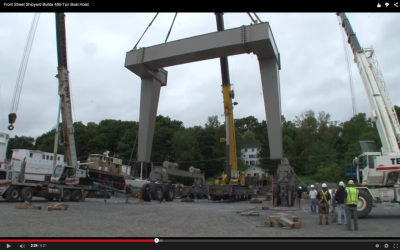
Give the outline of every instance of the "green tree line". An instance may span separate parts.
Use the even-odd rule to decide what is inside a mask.
[[[325,182],[335,182],[344,177],[344,164],[351,163],[355,156],[362,154],[358,141],[363,140],[372,140],[376,143],[377,148],[381,148],[381,142],[375,124],[363,113],[354,116],[348,121],[342,122],[332,121],[329,114],[322,111],[316,113],[312,110],[308,110],[298,116],[292,121],[288,121],[282,115],[282,127],[284,156],[288,158],[297,175],[306,175]],[[181,170],[187,170],[191,165],[205,172],[205,177],[214,176],[221,173],[225,170],[225,144],[220,142],[220,138],[225,137],[225,127],[218,119],[217,115],[208,117],[204,125],[185,128],[183,122],[159,115],[156,120],[151,159],[154,164],[161,164],[166,160],[179,163]],[[124,164],[133,166],[136,160],[137,148],[135,141],[137,137],[139,123],[135,121],[108,120],[103,120],[98,124],[90,122],[86,125],[81,122],[74,123],[77,156],[79,161],[86,162],[88,154],[101,154],[108,150],[110,156],[116,156],[122,159]],[[269,148],[275,146],[268,143],[268,125],[265,120],[259,121],[253,116],[235,119],[238,163],[241,161],[241,148],[244,144],[255,143],[261,143],[261,149],[258,155],[260,161],[259,166],[274,175],[278,166],[279,161],[269,159]],[[53,153],[55,128],[36,138],[24,136],[16,136],[8,141],[7,159],[11,159],[12,149],[30,149]],[[400,107],[395,106],[397,114],[400,117]],[[57,152],[62,154],[61,147]]]

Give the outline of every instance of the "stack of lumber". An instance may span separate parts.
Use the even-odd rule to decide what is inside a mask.
[[[55,203],[50,206],[46,206],[46,207],[48,211],[57,210],[66,210],[68,209],[68,205],[65,205],[61,203]]]
[[[32,208],[36,209],[41,210],[41,206],[35,205],[34,205],[28,201],[26,201],[22,204],[17,204],[16,207],[18,209],[23,209]]]
[[[298,229],[301,228],[301,222],[299,221],[297,216],[291,216],[291,218],[289,219],[283,216],[269,216],[267,220],[267,221],[264,222],[264,227],[278,227],[286,229],[290,229],[294,228]]]

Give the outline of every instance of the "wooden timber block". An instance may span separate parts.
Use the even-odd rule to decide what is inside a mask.
[[[271,222],[271,227],[278,228],[276,227],[281,227],[281,224],[278,222]]]
[[[294,224],[294,222],[293,222],[288,219],[284,217],[282,217],[279,219],[279,223],[283,225],[285,227],[287,227],[292,228]]]
[[[61,203],[54,203],[50,206],[55,207],[57,207],[63,204]]]
[[[28,207],[28,205],[24,203],[22,204],[16,204],[16,208],[19,209],[27,209]]]
[[[265,227],[271,227],[271,222],[269,221],[265,221],[264,224]]]
[[[47,209],[48,211],[57,210],[61,210],[61,208],[60,207],[56,207],[48,206]]]
[[[270,208],[268,206],[264,206],[263,205],[262,210],[268,210]]]
[[[269,221],[273,223],[279,223],[279,218],[280,220],[281,216],[269,216]]]
[[[294,228],[299,229],[301,228],[301,222],[294,222]]]
[[[251,212],[241,212],[241,215],[244,216],[258,216],[259,214],[260,213],[253,211],[249,211]]]
[[[296,216],[292,216],[292,222],[298,222],[298,217]]]
[[[54,204],[51,206],[47,206],[47,210],[49,211],[54,210],[66,210],[68,209],[68,205],[63,205],[65,204],[57,203],[59,204]]]

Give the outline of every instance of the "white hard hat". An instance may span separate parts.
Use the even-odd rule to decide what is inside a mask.
[[[349,180],[348,184],[354,184],[354,181],[353,180]]]
[[[340,181],[339,184],[339,186],[344,186],[344,182],[342,181]]]
[[[327,188],[327,184],[323,183],[322,186],[322,188]]]
[[[314,188],[314,185],[309,186],[312,188]]]
[[[299,189],[302,189],[301,185],[300,187],[299,185]]]

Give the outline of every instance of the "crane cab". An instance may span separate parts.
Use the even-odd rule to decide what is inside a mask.
[[[355,158],[353,162],[354,167],[356,167],[357,171],[357,180],[359,184],[366,186],[383,186],[389,186],[398,185],[399,181],[400,167],[400,160],[400,155],[396,156],[397,155],[382,156],[381,152],[376,152],[375,145],[373,141],[360,141],[361,148],[363,152],[360,156]]]
[[[51,182],[56,183],[70,185],[77,185],[79,184],[81,179],[84,179],[88,177],[88,170],[82,165],[86,165],[84,164],[80,164],[78,161],[77,167],[68,166],[64,164],[57,165],[53,173],[51,178]]]

